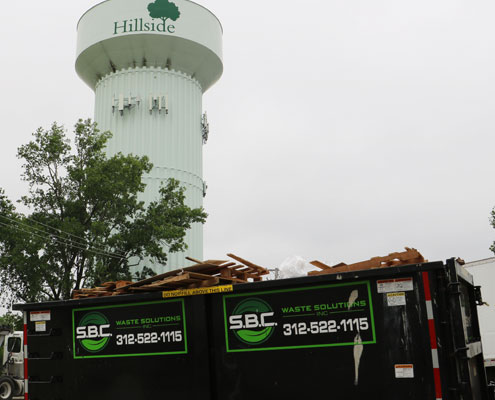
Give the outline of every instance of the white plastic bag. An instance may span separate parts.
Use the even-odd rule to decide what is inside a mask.
[[[300,256],[292,256],[285,259],[279,267],[278,276],[273,277],[276,279],[283,279],[307,276],[308,272],[312,271],[317,269]]]

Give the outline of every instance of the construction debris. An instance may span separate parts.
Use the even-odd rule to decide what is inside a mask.
[[[404,252],[396,252],[383,257],[375,257],[368,260],[348,265],[343,262],[333,266],[329,266],[316,260],[309,263],[321,270],[310,271],[308,274],[309,276],[329,274],[340,273],[363,270],[398,266],[403,265],[414,264],[427,262],[421,254],[416,249],[405,247],[406,251]]]
[[[168,272],[146,279],[137,282],[121,281],[104,283],[100,286],[95,288],[74,290],[72,296],[73,299],[78,299],[119,295],[124,294],[183,289],[201,288],[214,286],[222,284],[228,284],[247,283],[251,281],[261,281],[263,275],[269,274],[268,269],[257,265],[233,254],[226,255],[236,261],[220,260],[213,260],[201,261],[186,257],[187,259],[196,263],[189,267]]]
[[[136,282],[125,281],[107,282],[98,287],[88,289],[73,290],[72,299],[79,299],[137,293],[183,289],[203,288],[225,284],[235,284],[261,281],[263,275],[269,274],[269,270],[244,259],[233,254],[226,255],[235,261],[223,260],[212,260],[202,261],[187,257],[186,258],[196,264],[162,274]],[[309,263],[319,269],[308,273],[309,276],[350,272],[354,271],[421,263],[428,262],[416,249],[405,247],[406,251],[393,253],[383,257],[375,257],[368,260],[351,264],[340,263],[331,267],[320,261],[315,260]]]

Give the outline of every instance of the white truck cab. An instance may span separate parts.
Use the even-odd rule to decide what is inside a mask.
[[[3,356],[0,362],[0,400],[9,400],[16,396],[24,395],[24,353],[23,332],[18,331],[11,333],[8,329],[0,327],[0,348],[3,348]]]
[[[481,332],[481,337],[483,349],[483,353],[485,357],[485,364],[488,380],[495,383],[495,257],[484,259],[467,263],[463,266],[473,275],[475,285],[480,285],[484,304],[478,308],[479,323]]]

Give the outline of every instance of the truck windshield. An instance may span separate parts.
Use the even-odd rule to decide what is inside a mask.
[[[21,350],[21,339],[18,337],[12,337],[8,339],[8,343],[7,346],[8,352],[19,353]]]

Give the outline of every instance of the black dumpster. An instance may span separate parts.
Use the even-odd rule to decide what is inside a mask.
[[[208,337],[202,328],[206,326],[206,314],[202,297],[191,297],[165,300],[155,296],[127,296],[120,298],[109,298],[97,300],[71,301],[21,306],[27,314],[28,390],[29,400],[92,400],[157,399],[172,395],[177,396],[187,393],[187,399],[205,399],[204,394],[210,392]],[[40,315],[44,316],[44,320],[40,321]]]
[[[476,307],[481,301],[480,289],[474,286],[471,276],[452,258],[445,263],[437,262],[348,273],[244,284],[222,289],[223,293],[207,294],[166,292],[15,306],[26,313],[27,325],[29,396],[30,400],[149,399],[180,396],[187,399],[297,399],[306,398],[361,399],[365,396],[375,399],[490,399],[485,374]]]

